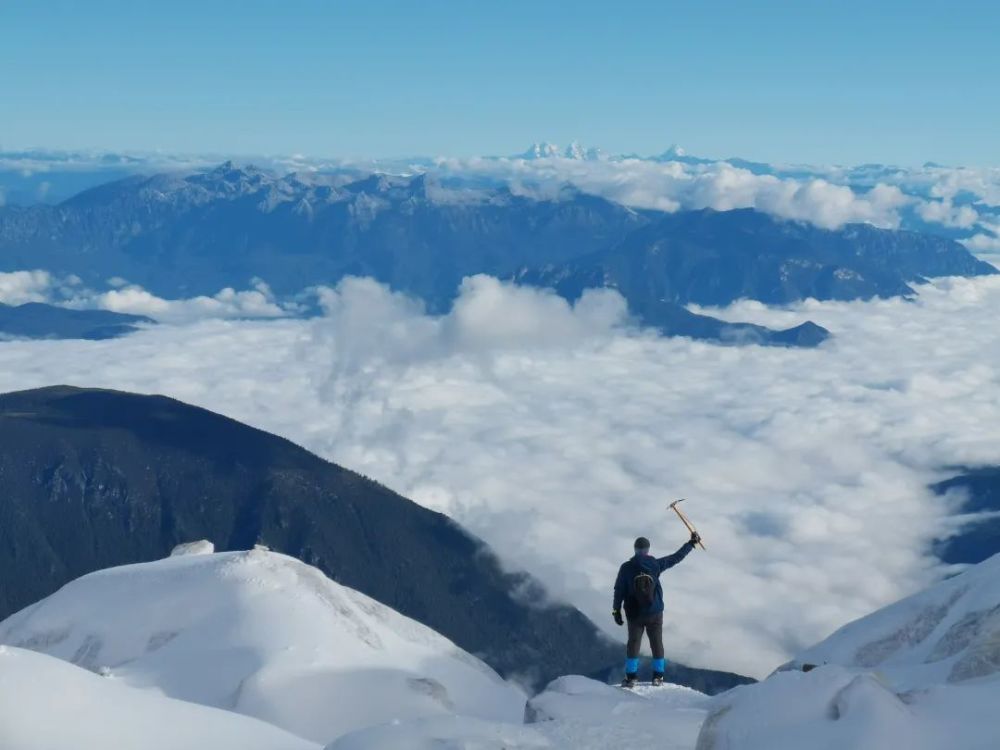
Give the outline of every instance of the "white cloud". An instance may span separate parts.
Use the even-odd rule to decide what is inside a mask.
[[[421,301],[388,289],[370,278],[346,278],[334,288],[318,288],[316,292],[325,315],[315,334],[334,355],[334,370],[339,373],[361,364],[386,363],[404,365],[435,360],[454,354],[494,353],[499,351],[565,348],[627,324],[627,305],[619,293],[613,290],[587,290],[574,305],[549,290],[515,286],[485,275],[477,275],[464,279],[450,315],[440,317],[426,316]]]
[[[978,253],[1000,253],[1000,237],[993,235],[981,234],[977,234],[962,242],[970,251]]]
[[[116,312],[148,316],[160,322],[182,322],[213,318],[273,318],[287,316],[291,310],[277,301],[267,284],[257,280],[252,289],[240,291],[228,287],[211,296],[200,296],[175,300],[160,298],[139,286],[126,284],[99,294],[80,296],[72,304],[79,307],[94,307]]]
[[[945,226],[965,229],[973,227],[979,220],[979,214],[972,208],[966,205],[955,207],[950,199],[939,201],[924,201],[919,204],[917,210],[920,216],[927,222],[938,223]]]
[[[945,199],[951,199],[963,192],[972,194],[988,206],[1000,206],[1000,168],[977,168],[961,167],[957,168],[937,167],[920,171],[904,172],[901,178],[903,182],[912,184],[921,181],[929,185],[929,192],[932,196]]]
[[[59,382],[166,393],[289,437],[318,453],[376,478],[431,508],[447,512],[494,545],[509,564],[528,569],[619,637],[609,618],[612,576],[638,534],[652,538],[656,552],[672,552],[686,535],[665,504],[683,495],[709,547],[666,575],[668,653],[679,661],[761,674],[833,628],[938,578],[943,573],[925,554],[929,540],[946,528],[947,507],[926,489],[942,465],[1000,463],[1000,348],[992,321],[1000,312],[1000,278],[945,280],[922,287],[916,302],[806,303],[786,310],[745,302],[717,314],[781,327],[809,316],[838,335],[816,351],[726,346],[659,337],[622,326],[619,300],[604,292],[572,306],[550,296],[481,277],[466,282],[453,315],[432,318],[413,302],[366,280],[350,280],[322,294],[328,316],[317,320],[207,321],[181,326],[164,325],[110,342],[14,342],[0,344],[0,391]]]
[[[507,183],[515,193],[555,197],[567,184],[631,207],[669,211],[709,208],[720,210],[752,208],[783,218],[811,222],[825,228],[838,228],[849,222],[865,222],[889,229],[909,225],[910,213],[904,210],[911,206],[924,222],[967,231],[975,231],[986,209],[1000,207],[1000,168],[924,166],[911,169],[878,164],[853,167],[836,167],[772,164],[764,175],[723,161],[683,162],[625,158],[585,160],[554,157],[535,159],[506,158],[438,159],[432,169],[450,177],[475,176]]]
[[[57,277],[44,270],[31,270],[6,273],[0,272],[0,303],[15,305],[31,302],[42,302],[77,309],[102,309],[116,312],[148,316],[158,321],[175,323],[216,318],[281,318],[299,310],[296,301],[278,302],[269,286],[263,280],[253,280],[251,289],[238,291],[232,288],[226,288],[211,296],[176,299],[162,298],[117,276],[107,280],[110,289],[101,293],[85,287],[78,276]]]
[[[11,305],[18,305],[33,302],[44,302],[50,299],[56,284],[52,276],[47,271],[39,270],[29,271],[0,272],[0,303]]]
[[[514,286],[485,275],[478,275],[464,279],[452,311],[445,319],[445,328],[455,351],[498,351],[504,349],[520,349],[545,348],[572,345],[625,322],[628,316],[626,302],[618,292],[606,289],[587,290],[573,306],[550,290]]]
[[[899,209],[915,201],[895,186],[876,184],[871,189],[860,191],[819,178],[804,179],[755,174],[748,170],[722,162],[699,165],[631,159],[612,161],[585,161],[562,158],[549,158],[537,160],[507,159],[442,159],[437,166],[445,174],[460,175],[479,174],[508,183],[514,192],[553,197],[567,184],[632,207],[669,211],[709,208],[723,210],[754,208],[782,218],[809,221],[825,228],[836,228],[851,222],[867,222],[883,227],[897,227],[900,221]]]

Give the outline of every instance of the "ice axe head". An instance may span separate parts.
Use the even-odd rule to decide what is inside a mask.
[[[672,509],[676,507],[678,503],[682,502],[685,500],[682,498],[676,500],[671,503],[670,503],[669,507],[672,508]]]

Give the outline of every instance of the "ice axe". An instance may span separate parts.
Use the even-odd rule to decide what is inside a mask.
[[[690,533],[694,534],[698,533],[682,511],[676,506],[685,499],[681,498],[672,502],[669,506],[678,516]],[[705,549],[703,543],[699,540],[698,544],[704,551]],[[700,540],[700,534],[698,539]]]

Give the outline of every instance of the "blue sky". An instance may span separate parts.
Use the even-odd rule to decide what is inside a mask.
[[[300,153],[318,156],[365,156],[506,154],[522,150],[534,140],[579,141],[615,152],[656,153],[677,142],[693,153],[778,161],[1000,164],[1000,51],[1000,4],[983,2],[770,2],[519,2],[344,0],[114,2],[99,1],[0,2],[0,145],[258,154]]]

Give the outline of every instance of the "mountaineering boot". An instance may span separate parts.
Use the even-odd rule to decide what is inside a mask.
[[[659,686],[663,685],[664,679],[663,674],[654,674],[652,678],[651,685],[654,686]]]
[[[631,674],[627,674],[621,685],[622,688],[633,689],[637,684],[637,675]]]

